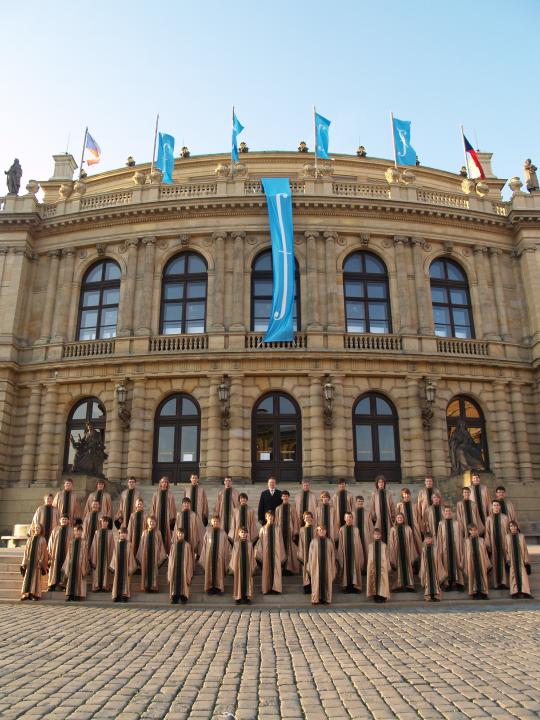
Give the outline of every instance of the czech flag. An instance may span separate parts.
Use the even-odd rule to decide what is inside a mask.
[[[100,148],[98,144],[94,139],[88,131],[86,134],[85,151],[87,151],[91,157],[87,158],[86,161],[88,166],[96,164],[100,162],[101,156],[101,152]]]
[[[465,136],[463,135],[464,146],[466,154],[469,177],[473,179],[485,179],[485,174],[476,152]]]

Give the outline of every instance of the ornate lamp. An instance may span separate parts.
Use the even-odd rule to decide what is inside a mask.
[[[221,403],[221,415],[222,427],[225,428],[229,426],[230,410],[230,381],[228,375],[223,375],[220,383],[217,389],[219,399]]]
[[[424,389],[425,399],[422,408],[422,419],[424,428],[429,430],[434,413],[433,411],[433,407],[436,395],[436,386],[430,378],[425,376],[423,379],[424,383]]]
[[[115,386],[115,394],[118,405],[118,416],[121,422],[123,429],[129,430],[131,418],[131,412],[125,408],[127,397],[127,390],[123,382],[120,383]]]
[[[334,388],[333,384],[332,384],[330,375],[326,375],[322,386],[324,402],[324,418],[326,426],[331,426],[333,418],[333,410]]]

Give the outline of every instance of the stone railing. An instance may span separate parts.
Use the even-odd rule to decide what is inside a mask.
[[[179,352],[184,351],[200,351],[208,349],[208,335],[183,334],[185,335],[165,335],[153,337],[149,339],[149,352],[154,353]]]
[[[380,351],[384,352],[389,351],[402,351],[402,340],[401,336],[388,334],[344,334],[344,348],[348,350]]]
[[[244,182],[244,195],[260,195],[264,194],[262,183],[258,180],[248,180]],[[305,194],[305,181],[290,181],[291,190],[293,194]]]
[[[41,205],[41,217],[45,219],[46,218],[54,217],[57,212],[57,206],[54,202],[49,204],[45,204]]]
[[[115,354],[115,340],[95,340],[93,341],[82,341],[64,344],[62,352],[62,357],[67,359],[72,358],[91,357],[109,355]]]
[[[493,212],[497,215],[505,217],[508,215],[508,203],[497,202],[493,201],[492,204]]]
[[[275,349],[307,349],[307,335],[304,333],[295,333],[293,341],[288,341],[272,342],[268,343],[264,342],[264,334],[250,333],[245,335],[245,348],[250,350]]]
[[[437,352],[456,355],[465,355],[488,356],[488,344],[489,343],[477,340],[469,340],[453,338],[437,338]]]
[[[132,190],[123,190],[119,191],[93,195],[83,197],[80,202],[80,210],[84,211],[97,209],[127,205],[131,204],[132,200]]]
[[[332,185],[332,191],[334,195],[340,196],[366,198],[383,199],[388,199],[390,196],[390,185],[364,184],[345,182],[334,182]]]
[[[197,198],[217,195],[217,182],[208,182],[204,183],[174,184],[161,186],[159,195],[160,199],[164,200],[182,198]]]
[[[468,196],[456,194],[438,191],[425,190],[417,189],[417,198],[418,202],[455,208],[465,209],[469,209],[469,201],[467,197]]]

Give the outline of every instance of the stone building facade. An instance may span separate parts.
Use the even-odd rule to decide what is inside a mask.
[[[73,182],[75,163],[70,155],[56,155],[54,177],[40,184],[45,196],[37,202],[35,182],[23,196],[7,195],[0,203],[0,483],[5,487],[57,484],[73,460],[68,434],[77,435],[90,417],[104,433],[108,457],[103,471],[113,481],[132,473],[148,484],[165,472],[178,482],[196,468],[203,479],[216,479],[226,472],[245,480],[262,480],[272,472],[282,479],[300,478],[370,480],[381,470],[395,481],[412,482],[431,472],[440,483],[451,476],[448,438],[461,414],[493,478],[513,486],[512,494],[535,499],[540,481],[539,394],[540,333],[540,195],[523,193],[514,178],[512,200],[503,203],[500,192],[505,181],[492,176],[489,154],[482,156],[489,175],[479,186],[452,173],[421,167],[401,172],[378,159],[337,156],[315,176],[312,157],[296,153],[248,153],[232,174],[226,155],[177,159],[172,186],[161,184],[159,172],[146,165],[118,169]],[[271,285],[269,223],[259,178],[282,175],[291,178],[298,280],[295,341],[268,346],[262,341]]]

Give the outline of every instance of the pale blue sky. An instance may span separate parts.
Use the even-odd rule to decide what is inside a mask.
[[[463,122],[471,143],[494,153],[493,166],[498,177],[521,176],[524,158],[540,163],[538,65],[539,0],[480,0],[340,1],[186,1],[97,0],[87,3],[59,0],[2,3],[0,26],[2,57],[0,121],[0,168],[6,170],[16,155],[24,168],[23,184],[30,178],[47,179],[53,172],[52,154],[64,151],[70,133],[70,148],[78,162],[86,123],[101,147],[104,159],[92,172],[116,168],[131,154],[140,162],[151,160],[155,113],[160,111],[161,129],[175,135],[178,149],[185,142],[193,154],[229,152],[231,103],[246,128],[241,137],[254,150],[293,150],[302,138],[313,148],[312,105],[331,120],[330,151],[354,153],[360,140],[372,157],[392,157],[389,111],[412,122],[412,141],[423,164],[457,172],[464,161],[458,126]],[[2,175],[0,195],[6,190]]]

